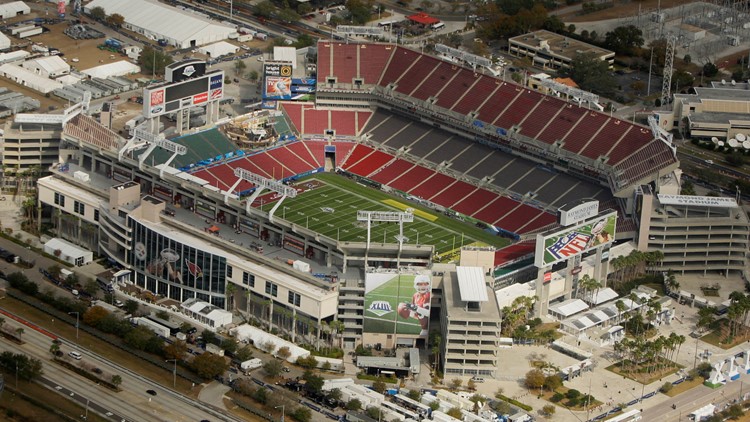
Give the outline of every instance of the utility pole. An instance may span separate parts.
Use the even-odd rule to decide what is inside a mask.
[[[70,315],[75,314],[76,318],[76,326],[75,324],[76,330],[76,338],[78,341],[79,337],[79,312],[69,312],[68,314]]]
[[[177,363],[177,359],[170,359],[165,361],[166,362],[174,362],[173,379],[173,388],[176,389],[176,373]]]

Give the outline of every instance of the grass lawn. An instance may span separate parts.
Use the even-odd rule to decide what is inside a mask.
[[[674,397],[697,386],[702,385],[704,381],[702,377],[696,377],[690,381],[685,381],[675,386],[674,385],[670,391],[664,394],[670,397]]]
[[[622,362],[618,362],[605,368],[614,373],[644,384],[649,384],[664,377],[675,373],[679,370],[684,367],[673,362],[667,367],[663,369],[654,371],[650,373],[630,372],[625,372],[620,369]]]
[[[52,332],[93,352],[103,356],[131,370],[164,386],[171,387],[173,382],[173,375],[171,370],[166,370],[147,363],[123,350],[105,343],[81,330],[79,332],[79,339],[76,341],[76,331],[75,327],[60,321],[54,321],[51,316],[10,297],[6,296],[0,304],[7,311],[20,315],[26,319]],[[177,390],[182,393],[196,399],[201,387],[192,388],[192,383],[177,376]]]
[[[545,390],[543,394],[541,394],[541,398],[555,405],[574,411],[584,411],[588,408],[594,408],[603,404],[602,402],[596,399],[594,394],[592,394],[593,400],[588,403],[584,402],[579,404],[575,406],[567,406],[568,400],[566,397],[558,402],[554,402],[551,400],[552,396],[556,393],[560,393],[564,395],[571,389],[565,387],[561,387],[554,391],[549,391]],[[586,393],[582,391],[581,394],[583,395]]]
[[[307,227],[325,236],[343,241],[366,242],[366,225],[356,220],[357,210],[384,211],[403,211],[411,208],[415,222],[404,224],[405,243],[434,245],[437,255],[448,255],[457,250],[463,245],[492,246],[500,247],[510,244],[509,240],[492,234],[467,223],[456,220],[429,209],[374,189],[362,186],[353,181],[334,174],[317,174],[297,182],[297,186],[314,181],[320,182],[318,186],[299,195],[295,198],[287,198],[274,214],[300,226]],[[383,223],[373,222],[371,228],[371,242],[398,243],[397,237],[399,233],[398,225],[393,223]],[[261,205],[262,211],[269,211],[276,203],[271,202]]]
[[[51,422],[75,420],[85,413],[85,409],[74,402],[61,395],[54,393],[42,386],[32,382],[19,381],[17,389],[30,398],[41,398],[40,402],[64,415],[57,414],[40,406],[36,403],[16,394],[14,390],[15,383],[12,374],[5,372],[5,379],[7,384],[0,401],[0,412],[2,421],[40,421]],[[92,412],[88,412],[88,421],[103,422],[107,420]]]
[[[723,321],[720,321],[717,328],[700,338],[700,340],[713,345],[719,347],[723,349],[729,349],[737,345],[745,342],[750,340],[750,333],[743,335],[738,335],[734,337],[731,342],[725,342],[726,338],[722,333],[722,327]]]

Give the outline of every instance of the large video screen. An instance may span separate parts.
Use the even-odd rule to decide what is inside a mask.
[[[599,246],[613,242],[615,234],[617,213],[604,213],[578,225],[553,232],[549,232],[537,235],[535,259],[535,265],[541,268],[576,256]]]
[[[211,101],[219,100],[223,98],[223,92],[224,72],[220,70],[195,79],[171,84],[164,84],[158,87],[144,88],[144,116],[149,117],[155,117],[170,112],[202,104]]]
[[[427,338],[428,333],[432,287],[431,275],[425,274],[367,273],[365,281],[365,301],[364,332],[371,333],[400,334]]]

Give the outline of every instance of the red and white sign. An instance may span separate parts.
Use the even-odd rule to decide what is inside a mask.
[[[150,93],[150,104],[151,106],[160,105],[164,103],[165,97],[165,92],[163,89],[161,90],[154,91]]]
[[[550,282],[551,282],[552,274],[551,272],[546,272],[544,275],[543,283],[546,284]]]
[[[200,104],[208,101],[208,94],[209,93],[205,92],[193,96],[193,104]]]
[[[210,99],[213,100],[219,99],[223,97],[223,89],[221,88],[217,89],[215,89],[211,91],[210,95]]]

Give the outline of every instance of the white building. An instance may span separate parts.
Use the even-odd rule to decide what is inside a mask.
[[[84,6],[85,13],[89,13],[95,7],[102,7],[107,15],[111,15],[115,13],[122,15],[125,20],[124,27],[154,40],[167,40],[168,44],[181,48],[189,48],[227,39],[230,34],[235,34],[236,30],[231,27],[210,21],[210,20],[170,6],[153,1],[145,0],[95,0]]]
[[[123,76],[133,74],[140,72],[140,67],[126,60],[115,61],[117,62],[108,63],[81,71],[92,78],[100,78],[104,79],[115,76]]]
[[[203,324],[213,328],[223,327],[232,323],[232,313],[217,307],[207,302],[194,298],[184,301],[180,306],[185,314]]]
[[[11,43],[10,39],[6,36],[4,34],[0,33],[0,50],[4,50],[10,48],[11,44]]]
[[[78,266],[85,265],[93,261],[93,252],[85,249],[59,238],[53,238],[44,244],[44,252],[57,257],[73,265]]]
[[[38,75],[32,71],[13,64],[4,64],[0,66],[0,75],[18,84],[45,94],[63,87],[64,86],[60,83],[43,76]]]
[[[239,51],[239,47],[230,43],[223,41],[200,47],[199,52],[208,56],[214,58],[222,56],[229,54],[234,54]]]
[[[17,1],[4,4],[0,4],[0,19],[8,19],[17,16],[28,14],[30,13],[30,7],[22,1]]]
[[[21,64],[22,67],[33,72],[38,75],[49,78],[54,78],[65,75],[70,73],[70,65],[58,56],[49,56],[45,57],[41,57],[36,59],[26,61]]]

